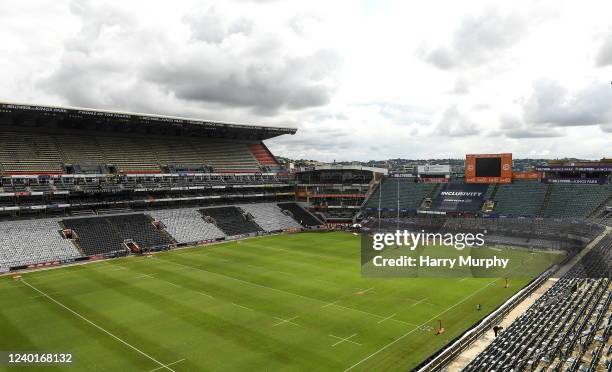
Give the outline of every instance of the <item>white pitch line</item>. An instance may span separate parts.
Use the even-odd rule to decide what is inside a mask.
[[[238,303],[231,302],[232,305],[245,309],[250,311],[254,311],[254,310],[248,307],[242,305],[236,304]]]
[[[38,295],[37,295],[29,297],[30,299],[34,299],[44,297],[46,296],[44,294],[40,294]],[[48,293],[48,294],[57,295],[55,294],[60,294],[59,292],[53,291]]]
[[[359,294],[363,294],[368,292],[373,289],[375,288],[373,287],[369,288],[364,290],[359,288],[355,288],[359,290],[357,293]]]
[[[164,280],[160,280],[176,287],[178,287],[182,288],[182,286],[169,281]]]
[[[339,303],[339,300],[335,300],[337,301],[331,302],[321,306],[320,308],[324,308],[335,305],[338,301]]]
[[[210,298],[214,298],[213,296],[204,292],[196,292],[202,295]]]
[[[332,347],[334,347],[341,343],[346,342],[361,346],[362,344],[352,341],[349,339],[357,335],[357,333],[356,333],[352,335],[345,338],[344,338],[330,334],[329,336],[341,340],[332,345]]]
[[[339,301],[335,301],[332,303],[327,303],[326,301],[279,289],[248,281],[231,276],[206,270],[196,266],[187,265],[170,260],[160,259],[160,261],[204,272],[226,278],[231,279],[243,283],[275,291],[281,293],[287,294],[306,299],[311,301],[322,302],[327,305],[321,307],[331,306],[331,305],[351,311],[357,312],[371,316],[376,317],[380,319],[385,317],[376,314],[357,309],[334,304]],[[399,320],[400,319],[391,319],[394,321],[402,323],[408,325],[413,326],[417,326],[417,325]]]
[[[424,302],[429,298],[427,297],[425,298],[424,298],[410,305],[409,307],[413,307],[418,305]]]
[[[23,279],[22,278],[21,282],[58,305],[67,310],[81,319],[120,342],[137,352],[151,360],[161,366],[160,369],[166,369],[170,371],[175,372],[175,371],[151,356],[149,355],[110,332],[93,322],[83,316],[50,296],[41,290],[33,286]]]
[[[166,364],[164,367],[159,367],[155,369],[150,370],[149,372],[153,372],[169,366],[177,364],[185,360],[185,358],[178,360],[174,362]]]
[[[136,279],[144,278],[146,277],[151,279],[155,279],[152,275],[148,274],[143,274],[138,276],[137,275]]]
[[[368,360],[382,351],[408,336],[428,323],[434,320],[467,300],[472,297],[479,292],[485,289],[500,279],[496,279],[485,286],[474,292],[457,303],[438,314],[426,321],[416,328],[408,332],[387,344],[373,353],[359,361],[353,365],[344,370],[344,372],[351,370],[357,366]]]
[[[276,317],[275,318],[280,320],[281,321],[277,323],[272,326],[275,327],[282,324],[287,323],[295,325],[301,327],[300,325],[291,321],[293,320],[297,318],[298,318],[298,316],[294,316],[294,317],[287,319],[280,318]]]
[[[386,320],[393,318],[396,314],[396,313],[393,314],[377,322],[379,324],[385,321]]]

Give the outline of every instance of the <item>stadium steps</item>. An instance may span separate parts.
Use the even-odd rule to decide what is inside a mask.
[[[553,189],[554,184],[548,184],[547,190],[543,200],[542,205],[541,205],[537,215],[539,216],[543,216],[544,212],[548,207]]]
[[[440,183],[435,183],[433,188],[430,193],[425,197],[433,199],[436,195],[437,197],[438,192],[440,189],[442,184]]]
[[[278,206],[272,203],[259,203],[255,204],[244,204],[238,205],[242,210],[251,214],[254,218],[254,222],[260,226],[265,232],[272,232],[293,229],[301,229],[302,227],[299,223],[289,216],[284,213]]]
[[[77,237],[76,241],[86,255],[94,255],[122,251],[126,251],[123,242],[128,239],[131,239],[143,249],[152,248],[162,246],[167,246],[175,243],[174,239],[169,238],[168,234],[164,234],[153,225],[151,217],[141,213],[137,214],[114,215],[91,217],[84,217],[65,219],[62,221],[65,227],[76,232]]]
[[[84,252],[84,251],[78,243],[76,239],[71,239],[70,241],[71,243],[80,254],[82,256],[86,256],[86,254]],[[62,230],[68,229],[67,228],[62,220],[61,220],[57,222],[59,223],[58,224]]]
[[[165,231],[171,235],[178,243],[192,243],[209,240],[218,240],[224,238],[225,234],[213,224],[205,221],[201,213],[197,212],[199,208],[190,208],[168,209],[149,211],[147,214],[160,221],[166,226]]]
[[[381,182],[382,184],[382,179],[376,180],[376,177],[373,177],[369,184],[368,190],[364,199],[364,201],[361,206],[361,208],[364,208],[367,204],[369,200],[376,191],[377,193],[378,187],[379,189]]]
[[[254,220],[252,215],[235,206],[227,206],[223,207],[214,207],[199,209],[200,213],[204,216],[212,218],[219,229],[228,236],[233,236],[257,234],[264,231]]]
[[[524,181],[515,181],[509,184],[498,184],[488,188],[487,194],[485,194],[485,200],[494,201],[493,211],[501,215],[512,216],[525,216],[530,217],[538,215],[543,202],[548,185],[532,181]]]
[[[323,225],[323,222],[313,214],[303,208],[295,202],[290,202],[286,203],[279,203],[277,204],[281,209],[290,213],[291,217],[301,224],[306,227],[311,227]]]
[[[380,201],[380,208],[385,209],[396,210],[399,204],[399,208],[409,211],[416,211],[420,206],[427,195],[431,194],[436,185],[439,187],[439,184],[427,183],[417,183],[412,180],[386,178],[380,185],[380,189],[372,193],[371,197],[364,206],[367,208],[378,209]],[[399,195],[399,203],[398,202]]]
[[[499,188],[499,184],[495,184],[495,185],[492,189],[490,196],[488,198],[489,200],[493,200],[495,197]]]
[[[607,199],[602,202],[598,207],[591,212],[588,216],[589,219],[601,217],[607,206],[612,205],[612,195],[610,195]],[[612,189],[612,186],[609,187]]]
[[[379,189],[381,186],[382,180],[377,182],[375,181],[371,181],[376,183],[370,187],[363,202],[361,206],[362,209],[366,207],[369,203],[370,200],[374,195],[379,193]]]

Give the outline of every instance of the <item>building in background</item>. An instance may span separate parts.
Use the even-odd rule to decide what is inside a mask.
[[[363,203],[382,178],[388,174],[387,169],[362,166],[358,165],[347,165],[329,164],[299,169],[296,173],[296,189],[295,193],[297,201],[305,204],[312,212],[317,213],[326,223],[348,223],[353,221],[353,217],[358,213]]]

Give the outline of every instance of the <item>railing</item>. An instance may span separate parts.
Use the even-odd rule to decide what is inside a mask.
[[[484,334],[497,324],[521,302],[530,295],[545,281],[549,279],[559,266],[555,265],[535,279],[519,292],[512,297],[497,309],[479,322],[472,328],[457,338],[454,342],[434,356],[420,365],[415,369],[419,372],[434,371],[439,371],[457,357],[461,352],[465,350]]]

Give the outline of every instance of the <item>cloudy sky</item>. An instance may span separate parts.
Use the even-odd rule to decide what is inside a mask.
[[[437,158],[460,157],[467,152],[513,152],[516,157],[570,157],[597,158],[612,155],[612,1],[476,1],[330,0],[121,1],[4,0],[0,1],[0,101],[66,105],[185,116],[219,121],[298,128],[298,133],[266,142],[276,155],[323,160],[361,160],[395,158]]]

